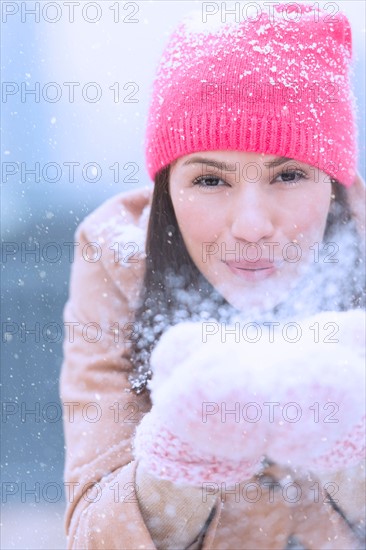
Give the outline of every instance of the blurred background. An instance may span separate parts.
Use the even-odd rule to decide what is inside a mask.
[[[63,338],[62,311],[67,298],[72,257],[70,249],[76,227],[83,218],[110,196],[129,189],[151,185],[144,165],[143,140],[150,90],[158,59],[169,35],[181,18],[192,9],[201,9],[202,2],[177,1],[93,2],[81,0],[77,2],[7,2],[1,1],[2,134],[1,157],[2,174],[1,209],[2,243],[2,377],[1,468],[2,504],[1,549],[65,549],[63,526],[65,494],[63,483],[64,442],[58,388]],[[360,172],[365,175],[365,1],[319,2],[320,8],[327,4],[330,15],[338,7],[348,14],[353,27],[355,60],[354,85],[358,100]],[[236,2],[226,2],[227,10]]]

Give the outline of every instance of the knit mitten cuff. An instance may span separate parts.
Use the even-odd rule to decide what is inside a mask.
[[[137,428],[134,443],[134,456],[148,472],[159,478],[180,484],[200,486],[204,483],[213,483],[217,484],[224,483],[234,484],[249,479],[262,469],[262,457],[257,461],[221,459],[214,455],[199,453],[187,442],[183,441],[164,426],[157,415],[153,411],[145,416]]]

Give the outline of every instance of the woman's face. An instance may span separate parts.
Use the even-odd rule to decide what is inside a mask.
[[[315,261],[322,241],[331,199],[331,184],[329,176],[316,168],[295,160],[269,155],[231,151],[211,151],[190,154],[178,159],[172,164],[170,172],[170,193],[178,224],[188,251],[196,266],[205,277],[223,296],[229,303],[240,310],[252,306],[267,309],[284,299],[290,288],[295,286],[305,266]]]

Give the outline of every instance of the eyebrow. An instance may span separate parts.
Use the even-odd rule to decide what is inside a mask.
[[[229,164],[225,162],[206,158],[197,156],[188,159],[181,165],[184,166],[200,163],[198,164],[204,164],[215,168],[219,170],[226,171],[235,171],[236,169],[235,164]],[[286,157],[280,157],[271,161],[262,163],[268,168],[271,168],[279,166],[293,159]]]
[[[274,161],[264,162],[264,165],[269,168],[276,167],[281,165],[289,161],[290,161],[294,160],[292,158],[284,157],[279,157],[279,158],[272,160]]]

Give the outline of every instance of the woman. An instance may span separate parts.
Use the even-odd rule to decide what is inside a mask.
[[[198,410],[203,398],[215,403],[219,396],[217,385],[204,385],[210,371],[200,368],[200,342],[194,342],[197,327],[207,322],[257,321],[303,319],[320,311],[341,312],[364,307],[365,293],[362,285],[364,184],[357,175],[354,119],[348,72],[351,53],[351,30],[344,15],[330,21],[322,12],[314,19],[313,6],[303,6],[295,21],[284,16],[281,5],[274,9],[275,16],[208,28],[193,18],[180,25],[167,45],[155,82],[149,116],[146,149],[148,171],[155,184],[153,194],[148,188],[123,194],[109,200],[81,223],[75,236],[79,245],[63,319],[72,327],[72,337],[65,339],[61,391],[64,404],[67,451],[65,478],[70,488],[66,521],[70,548],[229,548],[356,548],[362,545],[364,483],[361,434],[352,429],[352,453],[311,454],[301,447],[293,462],[280,454],[281,449],[292,452],[299,434],[290,431],[289,445],[270,429],[269,440],[277,442],[277,454],[254,444],[249,458],[247,438],[239,444],[229,432],[222,438],[222,425],[213,429],[212,437],[182,403]],[[222,347],[209,346],[207,365],[217,364],[216,380],[223,380]],[[297,482],[305,498],[293,499],[276,490],[289,480]],[[228,385],[229,396],[246,389],[247,378],[241,377]],[[255,499],[249,489],[269,488],[265,498]],[[95,260],[86,253],[91,242],[102,251]],[[230,370],[236,353],[229,344],[226,348]],[[191,333],[186,336],[187,321],[196,321]],[[200,380],[203,394],[194,394]],[[186,377],[181,385],[177,370]]]

